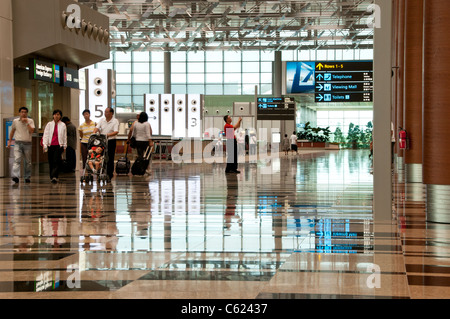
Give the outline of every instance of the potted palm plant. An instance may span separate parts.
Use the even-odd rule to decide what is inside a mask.
[[[360,138],[360,130],[359,125],[356,125],[352,123],[350,123],[348,132],[347,137],[347,142],[349,146],[349,148],[356,149],[358,148],[358,142]]]

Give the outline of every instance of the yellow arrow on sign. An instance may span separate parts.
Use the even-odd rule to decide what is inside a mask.
[[[320,71],[323,67],[323,66],[320,62],[316,67],[317,69],[318,67]]]

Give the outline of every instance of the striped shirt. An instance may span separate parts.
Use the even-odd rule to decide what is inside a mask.
[[[81,138],[81,143],[88,143],[89,139],[93,132],[96,127],[96,123],[93,121],[91,121],[89,125],[85,122],[79,126],[79,131],[81,131],[83,135],[82,140]]]

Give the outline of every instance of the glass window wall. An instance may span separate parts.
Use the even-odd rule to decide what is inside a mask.
[[[317,110],[317,126],[324,128],[329,127],[332,134],[331,141],[334,141],[336,137],[335,134],[338,128],[344,137],[348,136],[349,129],[352,125],[352,127],[358,126],[358,130],[365,132],[366,129],[372,129],[373,117],[373,110],[367,110],[331,111],[325,111]]]
[[[272,94],[272,65],[275,55],[274,51],[218,51],[176,52],[171,52],[171,87],[172,93],[184,94],[191,93],[218,95],[255,94],[255,86],[258,86],[258,94]],[[164,52],[146,52],[112,52],[110,59],[96,65],[97,68],[108,69],[114,69],[117,74],[117,112],[124,112],[132,102],[136,110],[143,109],[143,93],[164,93]],[[282,51],[282,61],[343,60],[373,60],[373,50],[359,49],[331,49],[305,50],[301,49],[294,51]],[[370,116],[352,115],[327,117],[339,119],[339,123],[329,123],[333,127],[342,127],[346,132],[350,119],[363,121],[365,126],[371,119],[372,115],[370,110]],[[335,111],[329,111],[329,115]]]

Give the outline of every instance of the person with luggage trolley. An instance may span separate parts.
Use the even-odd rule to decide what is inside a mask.
[[[148,170],[149,162],[153,147],[154,144],[152,140],[152,131],[150,123],[148,121],[148,114],[145,112],[141,112],[138,117],[138,120],[134,122],[131,137],[135,139],[135,147],[137,151],[137,158],[132,168],[132,175],[143,175],[149,173]]]

